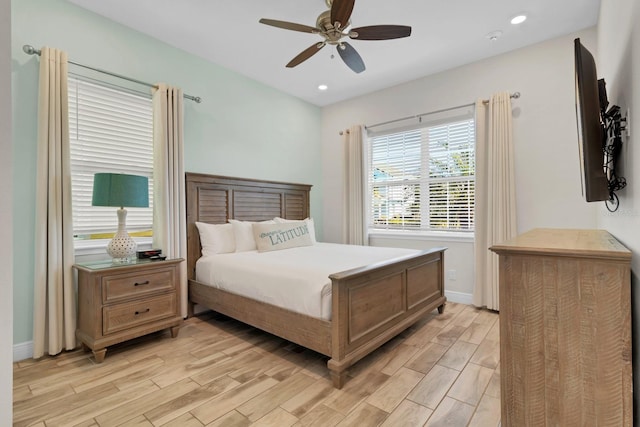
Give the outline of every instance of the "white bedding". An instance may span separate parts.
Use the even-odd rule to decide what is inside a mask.
[[[268,252],[251,251],[221,254],[200,258],[196,264],[196,278],[198,282],[310,316],[327,320],[331,319],[331,282],[328,275],[367,265],[419,253],[419,250],[319,243],[313,245]]]

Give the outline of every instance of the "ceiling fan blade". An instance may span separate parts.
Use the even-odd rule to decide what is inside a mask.
[[[354,48],[349,44],[343,41],[337,48],[340,56],[349,68],[351,68],[354,72],[359,73],[365,70],[365,66],[363,60]]]
[[[300,24],[283,21],[268,19],[259,19],[260,23],[284,29],[302,32],[309,33],[317,33],[319,32],[317,28],[304,25]]]
[[[351,15],[354,7],[355,0],[333,0],[331,11],[331,23],[332,25],[339,21],[341,28],[345,28],[348,24]]]
[[[289,62],[286,66],[288,68],[292,68],[296,66],[305,61],[318,52],[326,44],[322,43],[315,43],[315,44],[306,49],[299,54]]]
[[[411,26],[391,25],[375,25],[373,26],[369,26],[354,28],[350,31],[349,36],[350,38],[358,40],[384,40],[408,37],[411,35]],[[353,33],[358,34],[352,36]]]

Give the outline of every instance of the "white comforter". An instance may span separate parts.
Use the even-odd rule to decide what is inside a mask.
[[[418,250],[347,245],[324,243],[316,243],[315,245],[268,252],[252,251],[214,255],[200,258],[196,265],[196,280],[208,285],[310,316],[327,320],[331,319],[331,282],[328,275],[354,268],[419,253]]]

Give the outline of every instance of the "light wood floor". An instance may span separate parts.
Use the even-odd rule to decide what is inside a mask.
[[[57,426],[204,426],[417,426],[498,426],[500,421],[499,363],[499,327],[497,313],[449,302],[443,315],[433,314],[431,318],[415,325],[355,365],[343,390],[333,389],[328,378],[325,357],[219,315],[207,315],[187,320],[176,339],[172,339],[167,332],[157,333],[109,349],[104,364],[95,364],[90,352],[75,351],[37,361],[27,360],[14,364],[14,425]]]

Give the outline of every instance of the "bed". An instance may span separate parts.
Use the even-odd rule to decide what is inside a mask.
[[[309,197],[311,186],[306,185],[186,173],[187,265],[190,314],[194,304],[198,304],[330,357],[327,366],[334,387],[341,388],[345,381],[348,368],[389,340],[436,309],[442,314],[446,300],[443,287],[444,248],[436,248],[391,261],[385,261],[331,274],[331,316],[329,320],[310,316],[209,286],[196,280],[196,264],[201,255],[200,236],[195,222],[222,224],[231,219],[246,221],[263,221],[279,217],[292,220],[302,220],[310,216]]]

